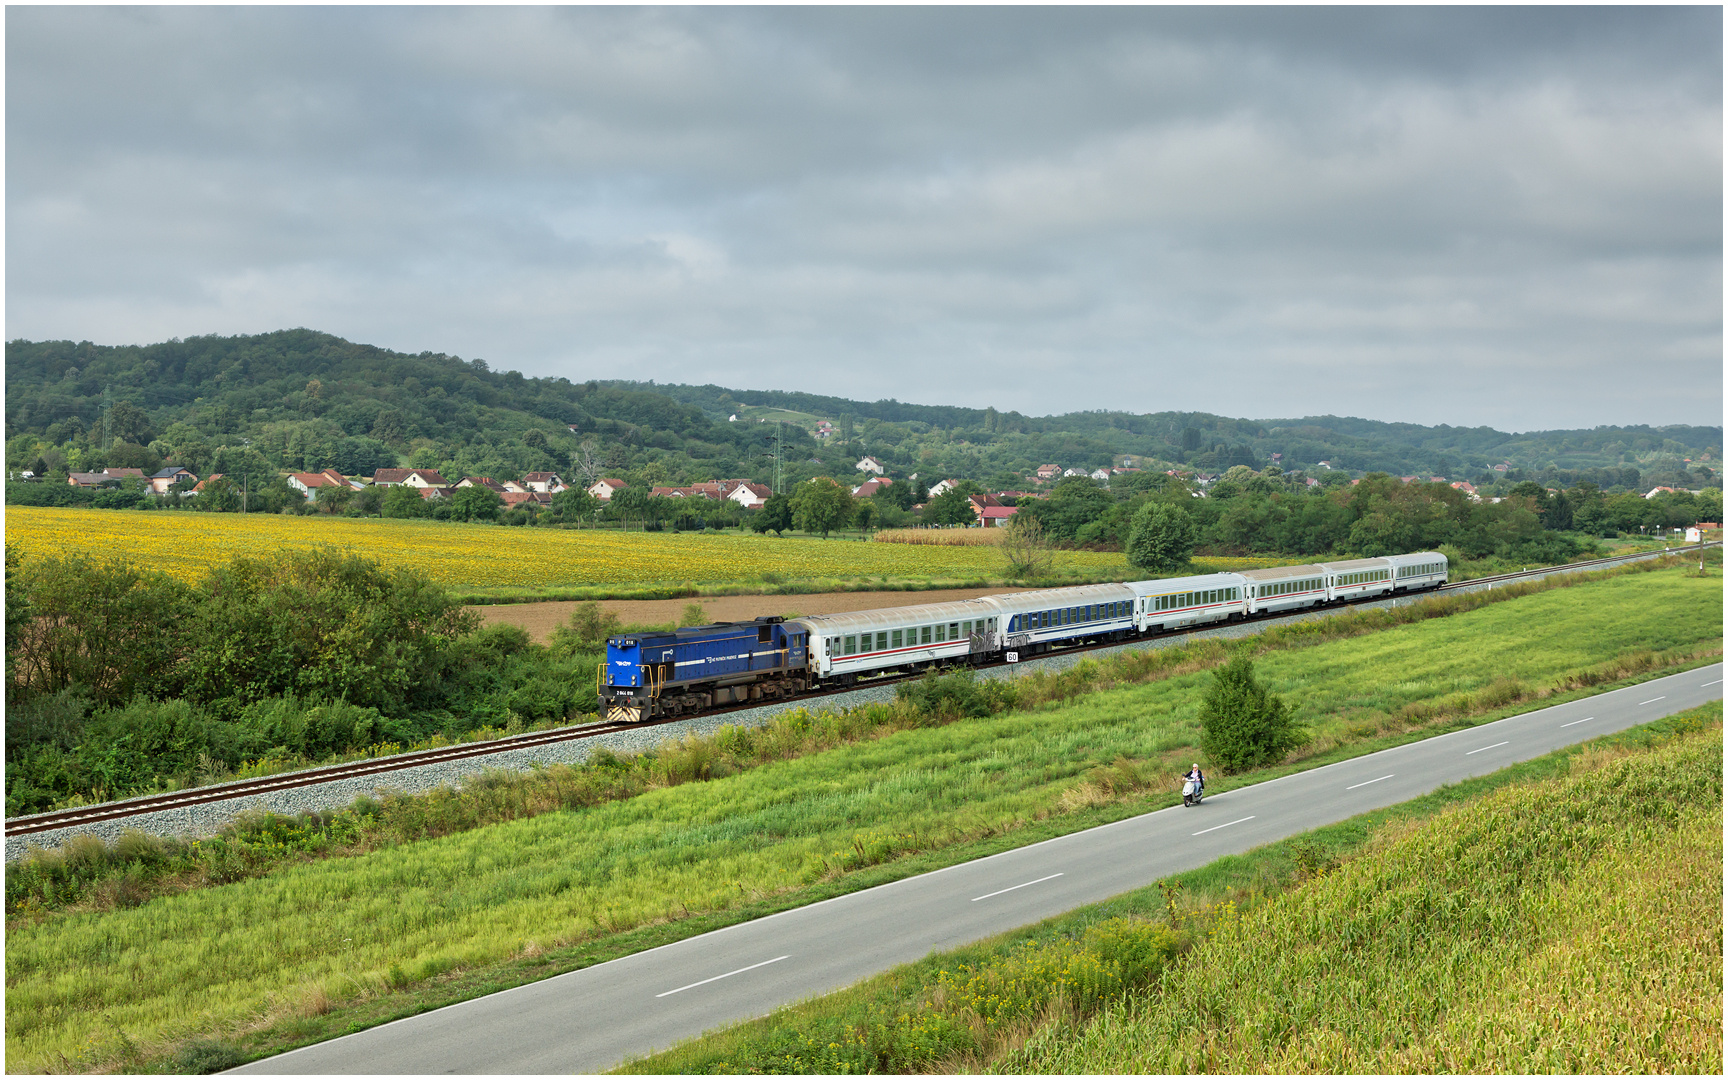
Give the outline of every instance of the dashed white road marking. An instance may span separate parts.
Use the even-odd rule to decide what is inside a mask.
[[[1640,706],[1654,703],[1665,699],[1665,696],[1661,696],[1639,703]]]
[[[1392,777],[1396,774],[1385,774],[1387,775],[1372,780],[1349,786],[1345,790],[1354,790],[1361,787],[1370,785]]]
[[[1592,716],[1560,725],[1561,728],[1565,728],[1593,720],[1596,719]]]
[[[745,972],[787,959],[788,954],[706,979],[655,995],[658,999]]]
[[[1483,747],[1467,752],[1466,756],[1468,756],[1488,750],[1507,745],[1509,744],[1509,740]]]
[[[1241,819],[1208,828],[1192,834],[1193,836],[1197,836],[1247,821],[1252,820],[1255,816],[1251,815]]]
[[[972,898],[972,903],[989,898],[1056,878],[1062,876],[1062,873],[1056,873],[1042,878],[1027,882],[978,897]]]

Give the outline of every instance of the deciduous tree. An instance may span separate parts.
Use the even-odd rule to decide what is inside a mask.
[[[1138,568],[1151,571],[1168,571],[1186,564],[1191,557],[1195,541],[1192,521],[1184,508],[1167,502],[1149,501],[1136,513],[1126,548],[1129,563]]]
[[[825,539],[832,530],[846,523],[852,512],[852,499],[847,489],[831,478],[823,476],[799,484],[790,500],[795,525],[805,532],[819,532]]]

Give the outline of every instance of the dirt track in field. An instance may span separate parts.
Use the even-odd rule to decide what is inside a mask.
[[[999,587],[979,589],[875,592],[845,592],[790,595],[748,595],[647,601],[609,600],[599,601],[603,610],[617,614],[625,626],[676,624],[689,603],[701,602],[710,621],[747,621],[763,615],[821,615],[969,599],[986,595],[1017,592],[1023,589]],[[580,602],[567,601],[475,606],[484,624],[507,623],[525,627],[534,642],[546,644],[556,626],[566,623]]]

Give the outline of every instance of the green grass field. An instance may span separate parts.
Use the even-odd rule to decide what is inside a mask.
[[[966,844],[1005,836],[1035,838],[1162,805],[1168,794],[1100,797],[1094,778],[1121,758],[1160,771],[1194,750],[1197,700],[1209,676],[1199,673],[1089,695],[1074,704],[901,733],[705,783],[649,791],[629,800],[533,818],[347,858],[295,865],[262,878],[154,899],[135,909],[11,921],[7,934],[7,1061],[14,1070],[65,1070],[147,1061],[198,1035],[276,1046],[344,1002],[373,1001],[516,958],[575,948],[635,928],[778,898],[790,902],[880,866],[930,869],[930,859],[967,857]],[[1506,681],[1544,688],[1657,649],[1677,655],[1721,650],[1721,581],[1666,569],[1558,589],[1380,633],[1261,656],[1260,674],[1314,732],[1316,756],[1373,747],[1426,720],[1416,708],[1441,696],[1468,714],[1459,695],[1478,695],[1477,707],[1515,699]]]
[[[1715,731],[1678,745],[1602,764],[1579,775],[1504,792],[1383,842],[1335,872],[1241,917],[1221,919],[1155,992],[1111,1007],[1078,1030],[1054,1024],[1005,1061],[1001,1071],[1027,1073],[1690,1073],[1719,1075],[1722,1070],[1722,742]]]
[[[1048,1074],[1243,1072],[1719,1072],[1721,1063],[1721,705],[1715,705],[1513,766],[1406,803],[1279,842],[1024,929],[909,964],[838,992],[685,1043],[620,1068],[629,1073],[1025,1072]]]

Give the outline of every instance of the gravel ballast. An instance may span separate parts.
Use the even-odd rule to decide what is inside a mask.
[[[896,691],[893,684],[854,689],[816,699],[777,703],[705,717],[691,718],[635,731],[607,733],[561,743],[512,750],[370,776],[335,780],[322,784],[144,814],[123,819],[81,825],[6,839],[5,859],[8,863],[23,857],[30,846],[55,847],[78,833],[90,833],[111,842],[124,831],[137,829],[153,835],[196,839],[213,835],[243,813],[257,811],[288,815],[343,808],[362,795],[377,797],[389,792],[422,793],[445,785],[460,786],[468,778],[490,769],[526,770],[537,765],[580,764],[599,746],[621,756],[640,753],[664,741],[711,734],[724,725],[761,725],[787,709],[844,707],[892,700]],[[1155,649],[1205,638],[1242,638],[1267,628],[1336,615],[1339,609],[1326,609],[1248,623],[1233,623],[1098,649],[1047,654],[1020,663],[980,670],[980,678],[1010,678],[1031,670],[1060,671],[1082,660],[1129,650]],[[1359,608],[1406,606],[1421,597],[1400,597],[1355,606]],[[1474,591],[1506,582],[1463,585],[1452,591]],[[1534,580],[1579,570],[1557,569],[1522,579]]]

